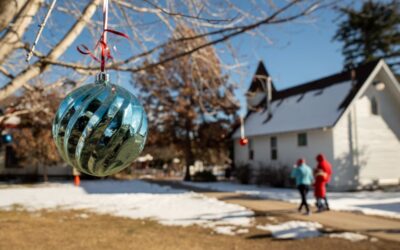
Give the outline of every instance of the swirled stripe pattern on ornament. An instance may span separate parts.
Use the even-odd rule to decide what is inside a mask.
[[[104,176],[116,173],[128,166],[138,157],[144,146],[147,135],[147,119],[143,108],[136,97],[122,87],[111,84],[88,84],[77,89],[70,93],[61,103],[53,124],[53,134],[55,142],[61,156],[66,162],[84,173],[97,176]]]

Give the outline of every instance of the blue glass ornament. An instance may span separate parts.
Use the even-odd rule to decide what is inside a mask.
[[[96,78],[96,83],[85,85],[71,92],[61,103],[54,119],[52,129],[54,141],[61,156],[66,162],[81,172],[95,176],[105,176],[114,174],[129,166],[139,155],[143,149],[146,140],[148,128],[146,114],[143,107],[135,96],[125,89],[121,87],[110,83],[108,75],[104,73],[100,73]]]
[[[13,136],[10,134],[5,134],[3,135],[2,136],[2,142],[6,144],[11,143],[12,143],[13,139]]]

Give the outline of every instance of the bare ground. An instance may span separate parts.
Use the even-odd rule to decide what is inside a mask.
[[[399,244],[395,242],[380,240],[373,242],[366,240],[356,243],[341,239],[334,239],[327,237],[299,240],[275,240],[266,232],[252,228],[249,233],[237,236],[229,236],[216,234],[211,230],[194,226],[188,227],[176,227],[164,226],[149,220],[137,220],[90,213],[83,211],[50,211],[28,212],[17,209],[12,211],[0,211],[0,249],[114,249],[247,249],[336,249],[344,250],[349,249],[383,249],[390,250],[399,249]],[[260,215],[255,218],[259,224],[267,223],[270,218]],[[284,218],[276,217],[277,221],[285,220]]]

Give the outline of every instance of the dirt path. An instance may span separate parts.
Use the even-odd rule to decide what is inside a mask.
[[[228,203],[238,204],[259,213],[274,216],[278,215],[292,219],[317,222],[327,227],[340,231],[353,231],[383,239],[400,242],[400,220],[375,216],[371,216],[349,212],[332,211],[320,213],[314,213],[308,217],[297,212],[297,205],[292,203],[281,201],[262,199],[236,193],[222,192],[217,192],[210,190],[199,188],[195,188],[176,181],[160,180],[150,180],[150,182],[156,183],[162,185],[166,185],[178,188],[182,188],[201,193],[209,197],[213,197]]]

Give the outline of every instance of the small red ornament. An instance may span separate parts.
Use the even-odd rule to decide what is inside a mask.
[[[248,139],[244,137],[240,139],[239,142],[241,146],[244,146],[248,144]]]

